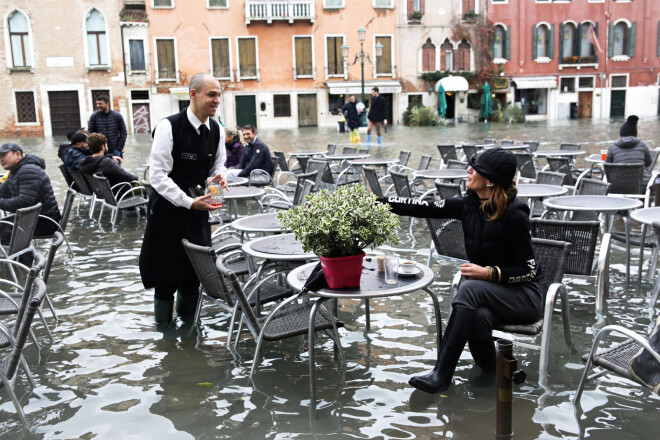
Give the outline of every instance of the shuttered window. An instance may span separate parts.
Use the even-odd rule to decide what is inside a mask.
[[[30,44],[28,30],[28,20],[26,16],[18,11],[16,11],[8,18],[9,39],[10,37],[12,63],[13,67],[26,67],[32,65]]]
[[[153,7],[172,7],[172,0],[153,0]]]
[[[441,46],[441,70],[450,71],[454,70],[453,67],[453,45],[448,41],[450,40],[446,40]]]
[[[432,72],[436,70],[436,47],[429,38],[422,47],[422,72]]]
[[[177,76],[175,59],[174,40],[172,39],[158,39],[156,42],[157,64],[158,80],[176,80]]]
[[[208,0],[208,6],[209,8],[218,7],[227,7],[227,0]]]
[[[239,71],[240,78],[257,78],[258,72],[256,49],[256,38],[238,38],[238,45]]]
[[[230,50],[229,45],[230,43],[228,38],[215,38],[211,40],[212,73],[216,78],[223,79],[231,79],[231,71]]]
[[[328,75],[332,75],[343,76],[344,72],[343,59],[341,55],[341,46],[343,43],[343,37],[326,37],[327,47],[327,61],[326,59],[327,73]]]
[[[470,45],[464,40],[462,40],[458,47],[455,63],[456,70],[461,71],[471,71],[470,54]]]
[[[144,71],[145,69],[144,44],[143,40],[134,40],[129,40],[130,64],[131,71]]]
[[[314,72],[313,73],[312,37],[294,37],[295,55],[295,67],[296,77],[304,76],[309,77],[313,76]]]
[[[407,0],[407,8],[408,18],[410,18],[412,14],[416,13],[417,14],[424,14],[424,0]]]
[[[572,57],[577,57],[577,52],[576,48],[577,44],[577,34],[575,25],[571,23],[566,23],[562,25],[563,28],[561,34],[562,62],[567,63],[578,61]]]
[[[34,93],[30,91],[28,92],[15,92],[17,123],[32,123],[37,122],[37,118],[36,114]]]
[[[392,36],[376,36],[376,44],[380,43],[383,47],[382,55],[377,58],[376,71],[377,75],[392,75]]]
[[[500,58],[500,59],[504,58],[504,50],[506,31],[502,25],[495,26],[494,42],[492,48],[492,52],[493,58]]]

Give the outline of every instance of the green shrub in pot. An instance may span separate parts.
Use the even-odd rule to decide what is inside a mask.
[[[292,231],[301,243],[306,252],[311,251],[322,257],[342,257],[362,254],[364,248],[380,246],[388,241],[392,243],[398,242],[399,217],[393,214],[389,205],[378,203],[374,194],[368,194],[362,185],[341,186],[336,192],[324,190],[316,194],[311,194],[306,197],[306,203],[302,203],[290,210],[279,213],[278,218],[281,224]]]

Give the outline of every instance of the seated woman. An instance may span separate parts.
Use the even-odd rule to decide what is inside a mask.
[[[492,337],[492,329],[497,322],[525,324],[540,319],[543,306],[543,294],[537,280],[535,260],[531,241],[528,206],[516,198],[517,190],[513,181],[516,170],[516,160],[512,153],[499,148],[486,151],[472,162],[468,172],[466,196],[430,202],[396,197],[382,198],[378,201],[389,203],[397,214],[417,217],[454,218],[462,220],[465,238],[465,245],[469,261],[460,267],[462,276],[468,278],[461,285],[452,303],[453,309],[438,351],[436,366],[429,375],[412,377],[409,382],[412,386],[428,393],[443,392],[449,387],[460,355],[467,341],[475,363],[488,373],[495,370],[495,349]]]
[[[646,144],[637,137],[637,123],[639,119],[637,116],[631,114],[620,128],[620,138],[609,147],[606,159],[606,163],[644,163],[645,168],[643,174],[643,187],[646,187],[651,175],[650,171],[647,168],[651,165],[652,161],[649,150]]]
[[[245,148],[241,138],[241,133],[234,127],[225,127],[225,145],[227,158],[225,164],[225,168],[235,168],[240,162],[244,152]]]

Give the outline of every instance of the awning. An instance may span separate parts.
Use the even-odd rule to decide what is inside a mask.
[[[557,88],[557,82],[556,77],[548,76],[540,76],[536,77],[514,77],[510,79],[515,83],[516,88],[521,89],[534,89],[553,88]]]
[[[361,94],[362,90],[362,85],[361,81],[325,81],[330,94]],[[399,81],[393,80],[382,80],[380,81],[377,80],[373,81],[365,81],[364,91],[366,95],[370,95],[371,88],[378,87],[380,94],[401,93],[402,89]]]
[[[468,81],[462,76],[448,76],[441,79],[436,83],[435,87],[436,91],[441,84],[446,92],[469,91],[469,86]]]

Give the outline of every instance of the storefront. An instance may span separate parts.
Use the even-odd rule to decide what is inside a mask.
[[[337,115],[340,108],[347,102],[350,95],[353,94],[358,101],[362,101],[362,85],[361,81],[334,81],[330,82],[326,82],[328,89],[328,101],[329,107],[328,112],[328,116]],[[371,90],[374,86],[379,88],[379,94],[385,98],[387,104],[386,111],[386,118],[389,124],[394,124],[399,116],[393,113],[396,106],[396,101],[402,90],[399,81],[393,80],[380,80],[378,81],[365,81],[364,86],[365,104],[368,108],[371,97]]]
[[[444,116],[446,120],[451,121],[455,120],[467,122],[468,118],[467,101],[467,93],[469,89],[468,81],[463,76],[448,76],[439,80],[434,87],[437,92],[441,86],[444,91],[446,104],[446,110]]]
[[[532,117],[528,119],[551,119],[549,114],[551,95],[552,91],[557,89],[557,81],[555,77],[549,76],[541,77],[515,77],[511,78],[511,84],[515,87],[514,100],[514,104],[522,107],[525,113],[526,117]]]

